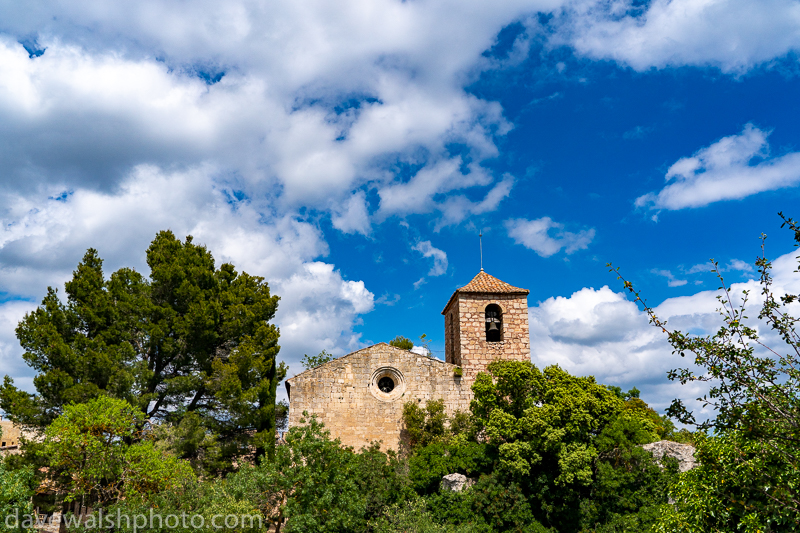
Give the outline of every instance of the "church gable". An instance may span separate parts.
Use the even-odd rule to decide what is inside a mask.
[[[423,405],[429,400],[444,399],[449,411],[468,410],[471,391],[469,385],[456,375],[455,366],[434,358],[420,355],[382,343],[357,351],[295,376],[285,381],[290,398],[289,426],[298,425],[304,411],[317,415],[334,436],[340,438],[344,444],[359,448],[373,441],[382,441],[386,447],[396,448],[400,441],[403,404],[409,401],[416,401]]]

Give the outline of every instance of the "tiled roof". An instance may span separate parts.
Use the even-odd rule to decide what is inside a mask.
[[[512,286],[481,270],[468,284],[460,288],[455,292],[466,293],[495,293],[518,294],[529,294],[528,290]]]
[[[528,294],[529,290],[516,287],[504,282],[481,270],[468,284],[456,290],[449,300],[445,310],[449,306],[458,293],[485,293],[516,294]]]

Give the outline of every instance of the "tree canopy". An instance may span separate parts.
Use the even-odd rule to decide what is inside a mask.
[[[279,298],[270,294],[269,285],[260,277],[238,272],[228,262],[216,269],[214,258],[204,246],[195,244],[190,236],[182,242],[170,231],[159,232],[147,250],[148,278],[130,268],[121,268],[106,278],[98,252],[89,248],[64,288],[66,300],[62,301],[56,288],[49,288],[40,306],[22,319],[15,332],[24,350],[23,359],[38,373],[34,379],[36,394],[22,392],[7,375],[0,389],[0,407],[18,424],[43,428],[55,420],[69,403],[81,403],[104,395],[125,400],[145,413],[146,418],[178,425],[199,426],[203,436],[216,436],[217,456],[227,458],[213,467],[223,467],[253,444],[257,455],[271,454],[274,444],[276,386],[285,374],[285,367],[276,363],[279,331],[270,321],[274,318]]]

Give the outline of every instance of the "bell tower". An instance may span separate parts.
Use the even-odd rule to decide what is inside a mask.
[[[442,313],[445,318],[445,360],[462,368],[464,378],[474,380],[478,373],[485,370],[488,364],[496,360],[511,360],[530,361],[530,348],[527,300],[528,290],[512,286],[488,274],[482,269],[466,286],[456,289]]]

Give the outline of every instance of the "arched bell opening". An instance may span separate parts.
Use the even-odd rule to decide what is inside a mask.
[[[486,342],[502,342],[503,334],[502,310],[498,304],[489,304],[485,310],[485,320]]]

